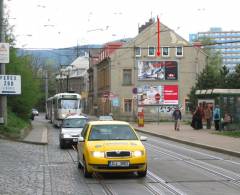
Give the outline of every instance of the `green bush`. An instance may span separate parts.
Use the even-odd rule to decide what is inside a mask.
[[[8,111],[8,124],[6,125],[0,125],[0,134],[2,134],[7,137],[18,138],[20,138],[22,133],[22,129],[29,127],[30,124],[29,121],[26,121],[16,116],[16,114],[10,111]]]

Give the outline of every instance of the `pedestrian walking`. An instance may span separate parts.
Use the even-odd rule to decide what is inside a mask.
[[[215,128],[215,130],[220,130],[220,110],[219,105],[216,105],[213,112],[213,117]]]
[[[174,111],[172,115],[172,116],[174,120],[174,129],[177,131],[181,130],[180,129],[180,120],[182,119],[182,115],[180,109],[177,107]]]
[[[203,109],[204,113],[204,117],[206,122],[206,127],[207,129],[211,129],[212,114],[212,111],[209,104],[206,104],[204,110]]]

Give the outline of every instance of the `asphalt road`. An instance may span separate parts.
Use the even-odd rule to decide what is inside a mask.
[[[240,191],[240,158],[233,157],[177,143],[147,135],[148,141],[144,142],[148,153],[148,173],[146,178],[138,178],[136,174],[94,174],[93,178],[89,179],[85,179],[81,170],[77,169],[76,152],[71,148],[62,150],[59,148],[58,137],[59,129],[53,128],[51,124],[45,121],[48,128],[49,145],[34,145],[4,140],[0,140],[0,194],[63,194],[94,194],[98,195],[105,194],[135,195],[162,194],[190,194],[203,195],[201,194],[216,195],[222,194],[231,195],[238,195]]]

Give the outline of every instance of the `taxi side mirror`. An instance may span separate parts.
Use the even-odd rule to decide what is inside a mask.
[[[147,137],[145,136],[140,136],[140,140],[143,141],[147,141]]]
[[[78,136],[78,142],[84,142],[84,138],[80,136],[79,138]]]

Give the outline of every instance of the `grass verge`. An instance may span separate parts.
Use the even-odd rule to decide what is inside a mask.
[[[220,135],[233,137],[238,138],[240,138],[240,131],[222,131],[220,132],[214,132],[214,134],[216,134]]]
[[[4,137],[16,139],[22,138],[26,132],[25,131],[30,128],[30,124],[29,122],[22,119],[18,117],[12,112],[8,112],[8,124],[6,125],[0,125],[0,133],[2,137]]]

